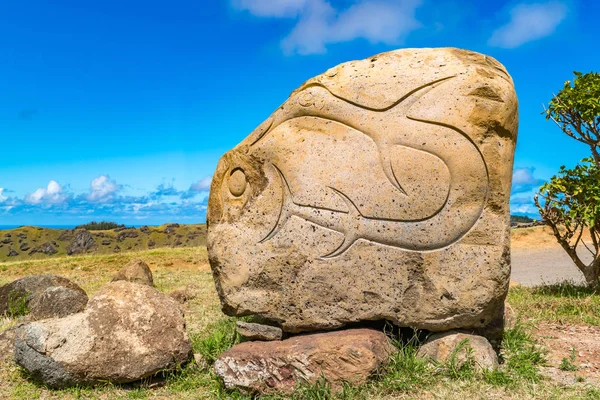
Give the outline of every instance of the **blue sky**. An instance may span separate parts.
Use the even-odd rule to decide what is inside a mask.
[[[535,213],[530,199],[534,189],[556,172],[561,164],[572,165],[587,155],[586,147],[569,138],[541,115],[542,107],[575,71],[599,71],[600,59],[597,28],[600,5],[595,1],[557,1],[523,2],[439,0],[238,0],[209,2],[194,0],[105,0],[101,2],[74,0],[0,0],[0,216],[0,225],[70,225],[92,220],[110,220],[130,224],[158,224],[170,221],[189,223],[205,221],[207,186],[220,155],[237,144],[286,99],[290,92],[307,79],[343,62],[403,47],[462,47],[494,56],[507,67],[514,79],[520,103],[520,124],[511,207],[515,213]]]

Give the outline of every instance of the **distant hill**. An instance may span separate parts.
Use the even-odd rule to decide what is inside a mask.
[[[127,228],[121,227],[115,229],[101,230],[71,229],[73,230],[43,228],[26,226],[8,230],[0,230],[0,262],[35,259],[44,259],[54,257],[84,254],[102,254],[117,253],[123,251],[133,251],[164,247],[193,247],[206,245],[206,224],[191,225],[166,224],[158,227]]]

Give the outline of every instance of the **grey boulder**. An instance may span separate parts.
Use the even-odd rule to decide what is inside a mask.
[[[111,282],[92,298],[84,312],[59,319],[52,319],[27,324],[19,327],[15,343],[15,362],[29,372],[34,379],[50,387],[66,387],[104,382],[127,383],[151,376],[158,372],[172,370],[190,360],[192,353],[191,344],[185,328],[185,320],[175,301],[149,286],[123,281]]]
[[[88,298],[86,292],[80,287],[68,279],[57,275],[43,274],[45,275],[33,275],[22,278],[0,287],[0,315],[10,314],[17,305],[16,303],[24,299],[26,307],[30,310],[32,319],[40,319],[54,317],[61,317],[82,311],[87,303]]]

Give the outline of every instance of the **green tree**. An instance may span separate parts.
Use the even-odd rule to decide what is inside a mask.
[[[535,197],[534,201],[546,223],[552,228],[554,235],[560,244],[583,274],[588,284],[596,284],[600,275],[600,260],[599,253],[600,231],[600,170],[592,158],[585,159],[573,169],[566,169],[563,165],[558,174],[540,188],[540,192]],[[587,252],[591,255],[591,261],[585,261],[590,258],[582,255]]]
[[[575,81],[566,81],[562,90],[553,97],[545,111],[546,118],[552,120],[569,136],[587,145],[590,149],[592,157],[584,159],[575,168],[569,169],[562,166],[558,174],[541,187],[534,199],[542,217],[552,229],[557,240],[583,274],[588,284],[597,284],[600,276],[600,256],[599,252],[600,230],[600,74],[591,72],[586,74],[575,72]],[[588,251],[592,258],[582,255]]]
[[[574,72],[575,78],[574,82],[566,81],[562,90],[553,97],[545,111],[546,118],[552,120],[569,136],[589,146],[596,165],[600,166],[600,73],[586,73]]]

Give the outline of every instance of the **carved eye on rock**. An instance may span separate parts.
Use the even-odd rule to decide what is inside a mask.
[[[243,170],[239,168],[235,168],[231,173],[229,179],[229,190],[231,194],[235,197],[239,197],[243,195],[246,189],[247,185],[246,176]]]

